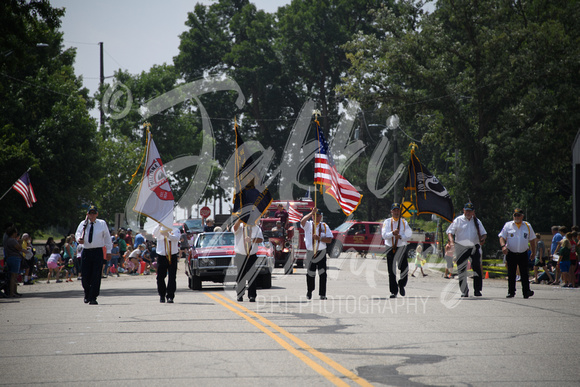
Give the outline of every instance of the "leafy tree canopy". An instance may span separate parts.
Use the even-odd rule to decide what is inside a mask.
[[[422,141],[419,153],[437,176],[446,183],[458,209],[470,198],[476,205],[480,216],[490,231],[499,229],[515,206],[523,207],[537,229],[548,229],[551,224],[567,224],[571,223],[570,148],[580,124],[578,106],[580,50],[577,18],[580,11],[577,2],[559,1],[461,1],[439,0],[432,14],[424,14],[418,1],[402,1],[392,8],[381,8],[376,11],[374,22],[382,33],[378,35],[358,34],[345,47],[352,65],[340,89],[345,95],[390,113],[397,113],[413,135]]]

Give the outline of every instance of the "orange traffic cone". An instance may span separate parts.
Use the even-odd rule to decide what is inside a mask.
[[[486,270],[485,279],[489,279],[489,272],[487,271]]]

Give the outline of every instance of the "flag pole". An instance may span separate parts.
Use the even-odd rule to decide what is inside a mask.
[[[317,139],[318,153],[320,153],[320,149],[319,130],[319,123],[318,118],[320,114],[320,110],[313,110],[313,114],[315,118],[314,123],[315,121],[316,133]],[[317,204],[317,190],[316,181],[314,184],[314,205],[316,208]]]
[[[138,172],[140,168],[143,163],[143,161],[148,152],[149,138],[148,134],[150,133],[151,124],[147,122],[143,124],[144,129],[145,127],[146,142],[144,150],[141,161],[137,167],[137,170],[132,175],[132,177],[128,185],[132,185],[134,179],[138,173]]]
[[[317,118],[321,115],[319,110],[314,110],[313,113],[315,117],[316,135],[317,137],[318,153],[320,153],[320,141],[319,136],[320,124]],[[318,241],[314,240],[315,231],[318,226],[317,218],[318,218],[315,214],[313,221],[313,228],[312,232],[313,238],[313,256],[316,256],[318,249]],[[316,181],[314,184],[315,191],[314,196],[314,207],[317,208],[317,192]]]
[[[0,196],[0,200],[2,200],[8,193],[9,192],[13,189],[14,185],[14,183],[2,196],[1,198]],[[30,166],[24,174],[23,172],[23,175],[27,173],[31,170],[31,168]]]
[[[234,200],[235,205],[235,196],[239,194],[240,208],[240,215],[242,212],[242,187],[240,173],[240,168],[244,166],[239,166],[240,162],[239,152],[238,145],[239,147],[238,140],[238,129],[239,127],[237,121],[237,116],[234,116],[235,144],[235,172],[237,175],[237,185],[239,189],[239,193],[236,193],[236,180],[234,183],[234,194],[233,192]]]

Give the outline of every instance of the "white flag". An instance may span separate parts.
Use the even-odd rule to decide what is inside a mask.
[[[147,143],[148,147],[144,174],[140,184],[137,201],[133,209],[136,212],[149,217],[164,226],[170,229],[173,227],[173,221],[174,197],[168,180],[158,151],[153,140],[150,132],[148,131],[148,139]]]

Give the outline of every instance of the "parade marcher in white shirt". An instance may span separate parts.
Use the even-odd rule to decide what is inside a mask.
[[[259,243],[263,242],[263,236],[261,228],[257,225],[252,225],[244,224],[240,217],[234,224],[232,228],[235,239],[235,244],[234,248],[235,252],[235,265],[238,269],[237,278],[237,301],[242,302],[247,282],[249,302],[255,302],[257,295],[257,285],[256,281],[258,274],[258,270],[256,266],[258,247]],[[256,223],[260,220],[257,218]]]
[[[487,232],[479,219],[475,216],[474,205],[471,203],[465,203],[463,210],[464,214],[456,218],[451,224],[446,231],[448,235],[450,245],[455,248],[455,255],[457,263],[457,269],[461,293],[461,297],[469,297],[469,290],[467,282],[467,270],[468,260],[471,259],[471,267],[475,274],[473,278],[474,296],[482,296],[482,287],[483,281],[481,263],[481,246],[485,241],[487,237]]]
[[[332,233],[329,226],[322,221],[322,214],[315,206],[312,211],[304,216],[300,222],[301,226],[304,230],[305,245],[307,250],[306,264],[307,272],[306,276],[307,282],[307,298],[311,300],[312,293],[315,289],[315,278],[317,270],[319,275],[319,295],[321,300],[326,300],[327,280],[327,263],[326,250],[327,244],[332,242]]]
[[[532,226],[527,222],[523,221],[524,214],[522,209],[516,208],[513,215],[514,220],[506,223],[498,235],[500,239],[500,244],[502,248],[502,252],[506,255],[506,259],[508,271],[508,293],[506,298],[514,298],[516,291],[516,274],[517,268],[519,265],[523,297],[526,299],[534,295],[530,288],[528,273],[528,251],[531,246],[531,254],[535,257],[537,239]]]
[[[160,302],[164,303],[166,299],[168,303],[173,303],[175,298],[177,265],[178,263],[179,242],[181,235],[179,229],[169,230],[158,224],[153,231],[153,235],[157,241],[156,247],[157,259],[157,277],[156,277],[158,293],[160,297]],[[165,282],[166,275],[168,278],[167,285]]]
[[[391,207],[391,213],[392,217],[385,220],[382,227],[382,237],[385,241],[387,248],[386,252],[389,277],[390,298],[396,298],[398,293],[405,297],[405,288],[408,278],[408,261],[406,255],[406,248],[407,242],[412,236],[412,230],[406,220],[401,217],[400,203],[393,203]],[[397,283],[396,274],[397,266],[400,273],[400,278]]]
[[[80,223],[75,234],[78,243],[84,245],[81,262],[82,284],[84,291],[84,302],[93,305],[97,305],[97,298],[100,292],[101,274],[104,261],[104,256],[103,248],[106,248],[106,259],[110,260],[111,256],[112,242],[107,224],[104,220],[97,219],[98,211],[96,206],[92,205],[88,207],[87,218]]]

